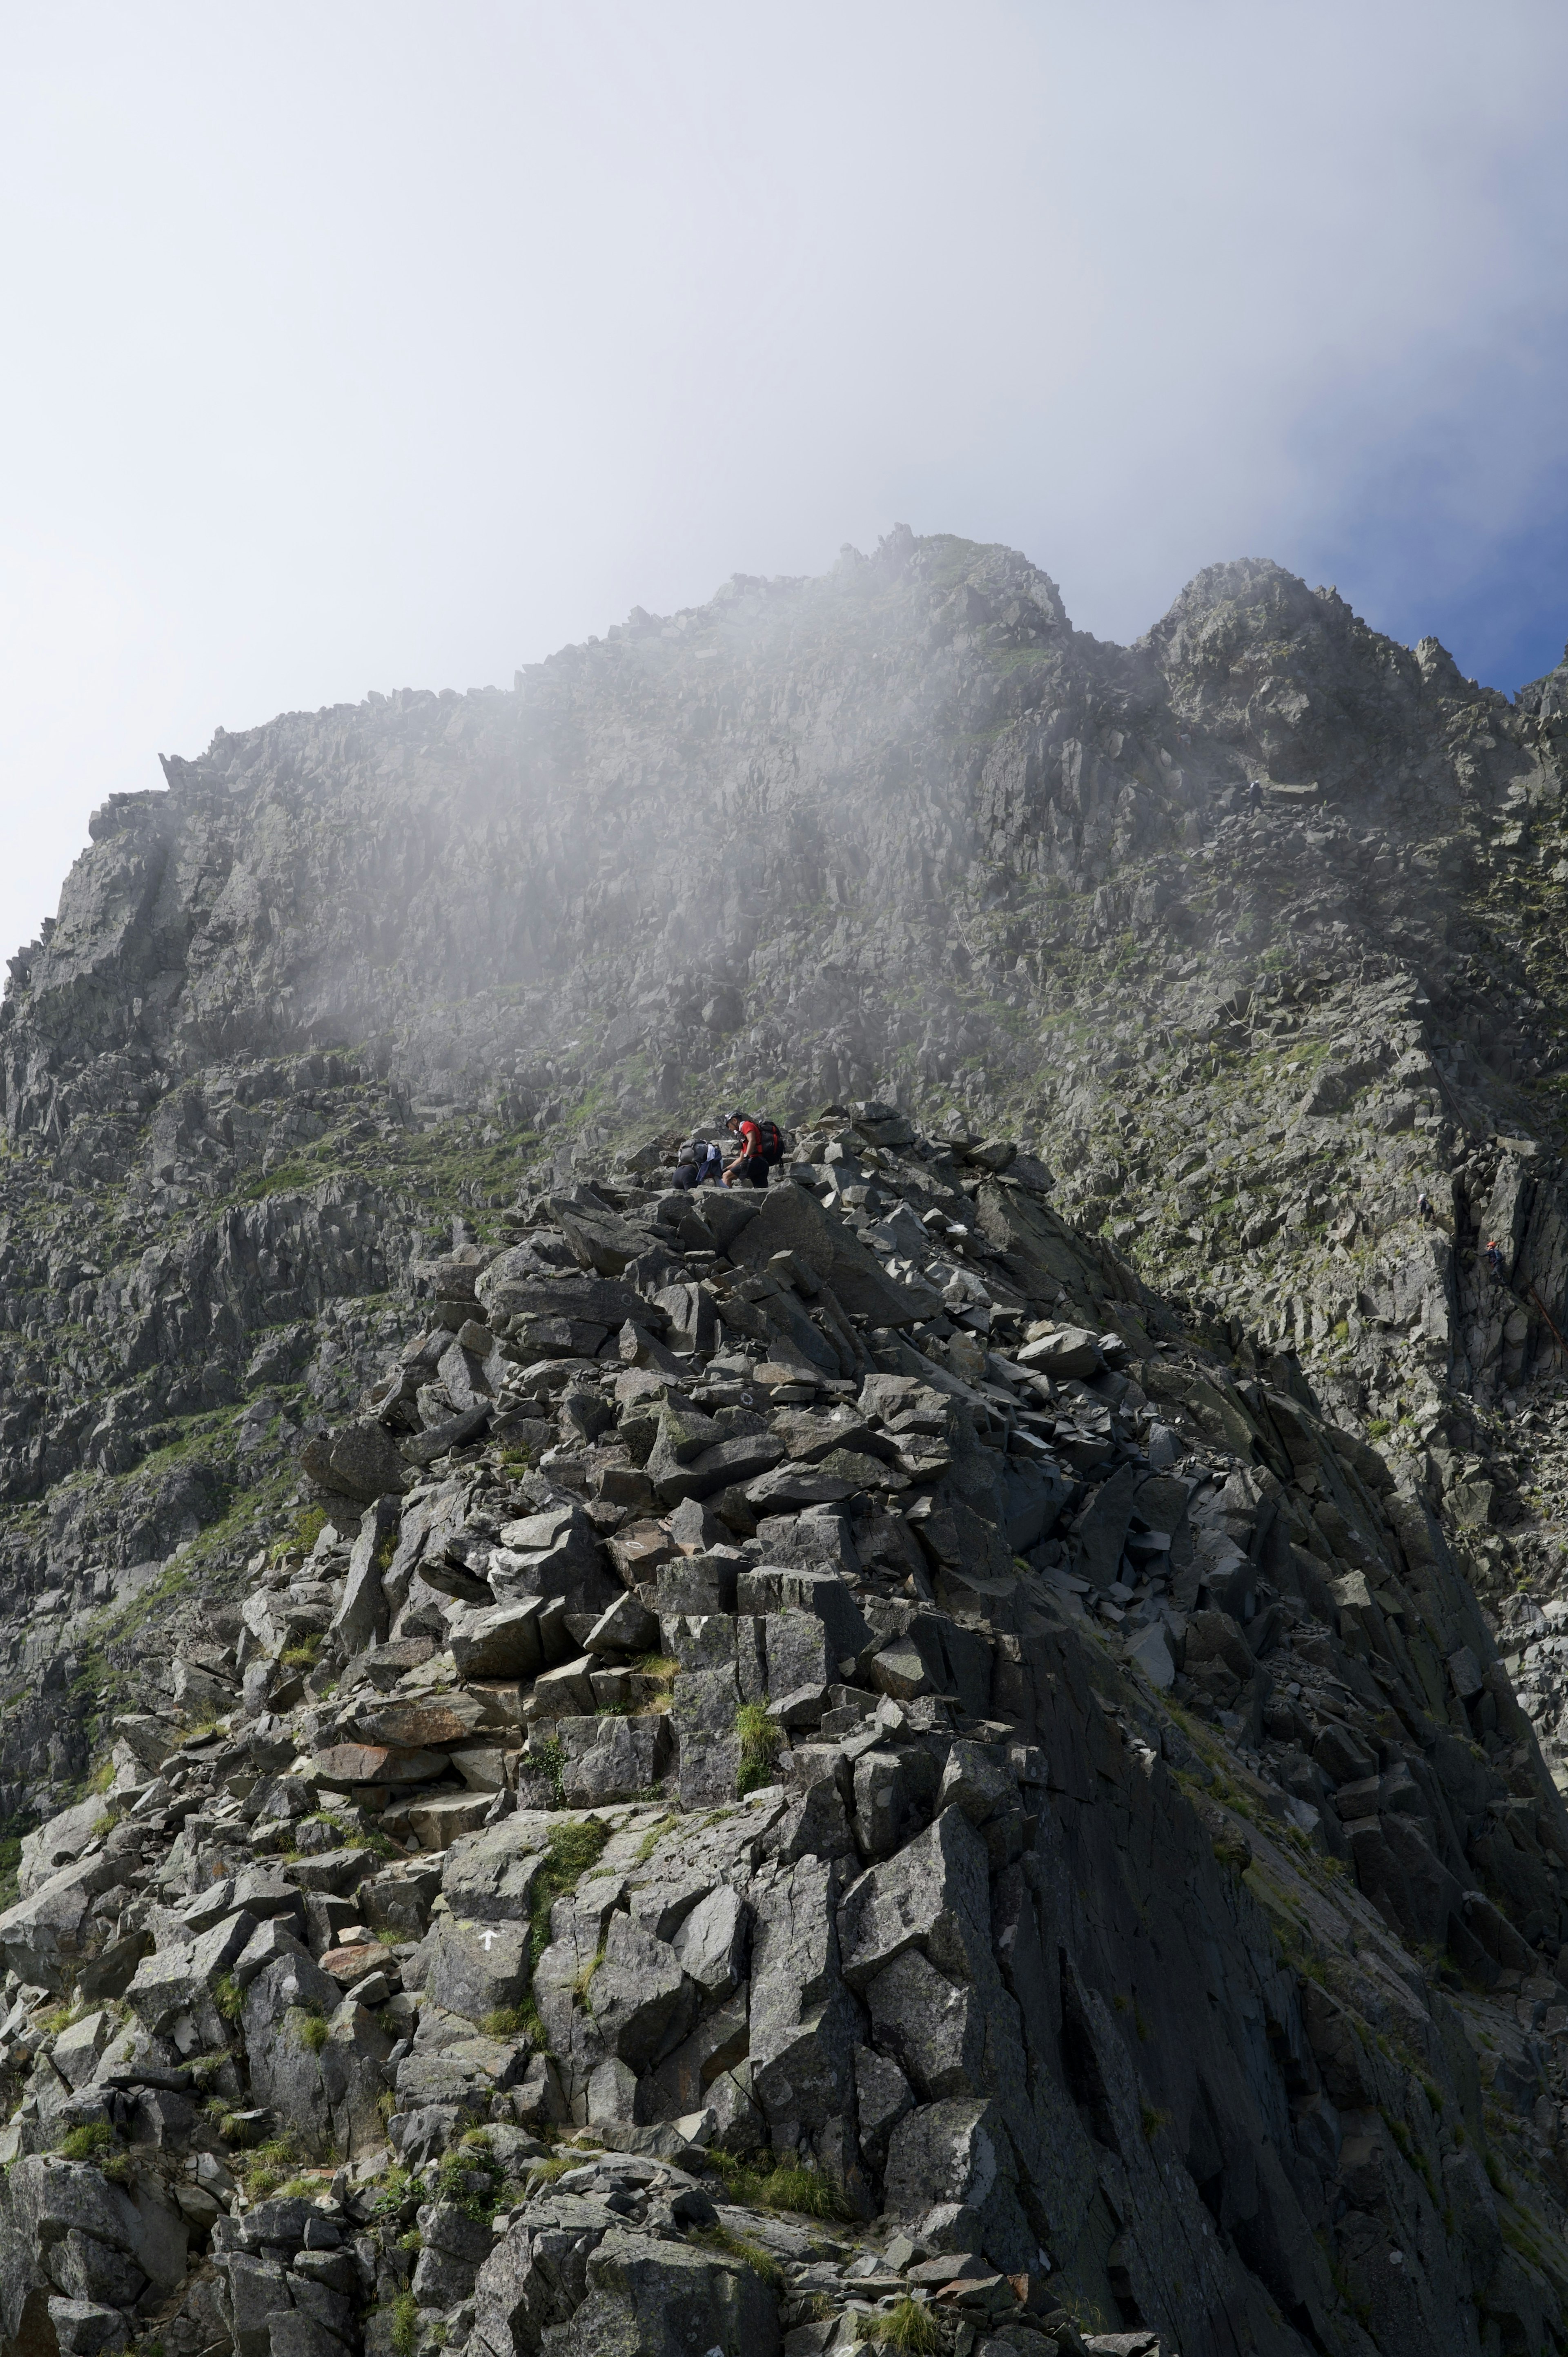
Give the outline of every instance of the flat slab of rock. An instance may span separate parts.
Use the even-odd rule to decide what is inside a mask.
[[[311,1767],[315,1781],[330,1788],[349,1790],[357,1785],[378,1786],[417,1783],[435,1780],[446,1772],[449,1764],[445,1752],[398,1749],[386,1746],[359,1743],[336,1744],[316,1756]]]

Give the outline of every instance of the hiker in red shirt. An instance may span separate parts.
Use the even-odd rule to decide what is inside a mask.
[[[739,1152],[724,1173],[724,1185],[748,1184],[756,1188],[767,1188],[771,1165],[783,1159],[783,1139],[776,1125],[770,1121],[758,1121],[737,1110],[729,1116],[725,1125],[730,1134],[737,1138]]]

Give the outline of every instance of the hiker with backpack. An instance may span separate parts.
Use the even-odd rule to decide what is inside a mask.
[[[718,1144],[695,1136],[682,1146],[671,1180],[672,1186],[686,1191],[705,1184],[721,1183],[723,1178],[723,1158]]]
[[[772,1166],[782,1161],[785,1151],[783,1136],[777,1125],[769,1120],[757,1120],[737,1110],[728,1117],[725,1127],[738,1140],[739,1151],[724,1173],[724,1185],[748,1184],[756,1188],[767,1188]]]

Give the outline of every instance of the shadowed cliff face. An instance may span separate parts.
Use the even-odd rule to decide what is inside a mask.
[[[1544,2351],[1562,2334],[1568,1742],[1562,1677],[1568,1201],[1563,1172],[1563,703],[1555,673],[1509,705],[1262,562],[1210,567],[1132,650],[1075,634],[1051,582],[1013,552],[900,533],[819,582],[746,582],[464,697],[406,693],[220,737],[157,792],[113,799],[0,1011],[6,1155],[0,1175],[0,1814],[27,1831],[0,2039],[14,2168],[0,2202],[0,2320],[18,2347],[323,2356],[475,2343],[475,2357],[682,2346],[837,2348],[866,2335],[971,2357],[1126,2333],[1107,2350]],[[739,1102],[789,1124],[789,1152],[767,1195],[671,1190],[675,1137]],[[550,2135],[578,2134],[582,2177],[530,2175]]]

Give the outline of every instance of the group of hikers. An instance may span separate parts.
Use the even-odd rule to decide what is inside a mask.
[[[755,1118],[737,1110],[725,1119],[725,1129],[736,1142],[736,1149],[726,1164],[723,1148],[718,1142],[694,1136],[681,1146],[678,1164],[672,1174],[672,1185],[686,1189],[711,1183],[767,1188],[772,1167],[783,1160],[786,1149],[783,1135],[775,1122]]]

